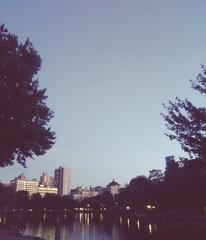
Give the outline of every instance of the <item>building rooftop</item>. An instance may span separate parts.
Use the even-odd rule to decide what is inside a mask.
[[[110,182],[107,186],[107,187],[116,186],[116,185],[120,186],[119,182],[118,184],[113,178],[113,181]]]

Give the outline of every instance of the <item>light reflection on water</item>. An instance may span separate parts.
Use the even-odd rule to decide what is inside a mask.
[[[45,213],[36,218],[32,216],[29,218],[22,215],[16,215],[15,217],[7,218],[0,216],[0,225],[12,226],[13,225],[17,226],[20,228],[25,228],[25,234],[33,236],[40,237],[47,240],[129,240],[138,235],[138,231],[140,230],[140,220],[134,219],[128,217],[124,217],[114,218],[101,213],[99,215],[91,213],[78,213],[72,216],[66,213],[62,214],[62,216],[57,215],[45,214]],[[145,222],[144,235],[148,236],[153,233],[156,228],[151,222],[149,225]],[[144,238],[138,238],[136,239],[144,240]]]
[[[93,214],[88,212],[86,213],[78,213],[74,215],[66,213],[61,215],[49,214],[44,214],[35,216],[11,215],[10,217],[0,216],[0,226],[6,227],[10,229],[14,226],[18,226],[20,228],[25,228],[25,233],[33,236],[40,237],[47,240],[151,240],[156,239],[160,240],[159,238],[155,238],[156,234],[160,232],[160,230],[165,223],[165,221],[157,223],[151,219],[148,221],[145,219],[138,219],[135,217],[116,217],[108,216],[105,214]],[[176,229],[166,233],[166,238],[160,238],[165,240],[166,240],[170,234],[176,234]],[[184,233],[186,233],[184,226],[183,227]],[[170,221],[168,226],[171,227]],[[182,240],[189,238],[181,238]],[[205,227],[206,223],[205,222],[204,229],[206,229]],[[178,239],[174,237],[173,239]],[[188,230],[192,229],[192,227]],[[202,233],[206,232],[199,232]]]
[[[140,228],[140,222],[141,221],[137,220],[137,225],[138,231]]]
[[[148,225],[149,231],[149,233],[152,234],[152,225],[150,224]]]
[[[119,218],[120,225],[122,225],[122,217]]]
[[[130,236],[138,235],[138,231],[140,230],[140,220],[132,219],[125,217],[116,218],[108,217],[103,214],[98,215],[91,213],[82,213],[76,214],[72,217],[65,213],[61,216],[56,215],[52,216],[44,213],[40,219],[36,219],[31,217],[30,219],[22,219],[26,216],[18,215],[14,218],[10,218],[0,217],[0,225],[7,225],[7,227],[12,225],[19,226],[19,228],[25,228],[25,234],[43,238],[49,240],[114,240],[129,240],[133,238]],[[145,234],[147,235],[152,234],[155,228],[152,224],[145,224]],[[142,237],[141,240],[145,240]]]
[[[130,228],[130,219],[128,217],[127,222],[127,227]]]

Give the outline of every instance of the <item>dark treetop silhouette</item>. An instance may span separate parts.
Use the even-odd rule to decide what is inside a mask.
[[[166,109],[166,114],[162,114],[162,115],[166,122],[166,126],[171,133],[166,134],[171,140],[175,139],[179,142],[183,150],[188,153],[191,159],[198,159],[201,161],[206,161],[206,107],[197,107],[192,104],[188,99],[181,100],[178,96],[174,102],[169,101],[169,105],[164,105],[165,111]],[[202,65],[202,72],[198,74],[196,81],[191,81],[192,87],[195,91],[196,90],[203,95],[206,95],[206,67]]]
[[[48,125],[49,122],[53,116],[53,112],[48,108],[45,102],[47,96],[45,95],[46,89],[39,89],[38,79],[34,79],[34,77],[40,69],[41,59],[37,52],[33,47],[31,43],[28,39],[23,43],[19,43],[17,36],[8,32],[4,25],[0,25],[0,166],[3,167],[9,165],[13,165],[15,161],[26,167],[26,159],[45,154],[47,150],[51,148],[54,143],[55,133],[51,131]]]

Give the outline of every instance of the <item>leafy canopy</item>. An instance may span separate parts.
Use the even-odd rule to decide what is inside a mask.
[[[163,104],[166,113],[162,115],[166,123],[166,127],[170,132],[166,134],[171,140],[178,140],[183,150],[188,153],[190,158],[194,159],[198,159],[202,161],[206,161],[206,107],[199,107],[195,106],[187,99],[183,100],[177,97],[175,101],[173,102],[170,101],[168,105]],[[202,71],[198,75],[196,80],[191,82],[192,88],[204,96],[206,96],[206,67],[202,65]]]
[[[0,25],[0,167],[11,165],[13,165],[15,161],[26,167],[26,158],[32,158],[36,155],[39,156],[45,154],[47,150],[51,148],[54,143],[56,133],[52,132],[48,124],[53,116],[53,112],[48,108],[45,102],[47,96],[45,95],[46,89],[40,89],[39,86],[38,79],[33,77],[40,71],[41,59],[37,52],[33,47],[28,38],[24,43],[19,43],[17,36],[8,32],[4,25]]]

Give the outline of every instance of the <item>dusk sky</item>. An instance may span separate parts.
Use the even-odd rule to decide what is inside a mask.
[[[53,175],[54,168],[65,166],[72,168],[72,187],[96,185],[104,186],[114,178],[118,182],[123,185],[138,175],[148,175],[149,170],[165,168],[165,156],[171,155],[186,156],[181,150],[178,143],[170,141],[164,134],[166,130],[163,119],[160,114],[163,110],[162,104],[175,99],[176,95],[182,98],[186,97],[198,104],[204,103],[202,98],[190,88],[189,80],[196,78],[197,74],[201,69],[201,64],[206,64],[206,1],[190,0],[86,0],[37,0],[33,1],[23,0],[0,1],[0,23],[4,23],[8,30],[18,36],[20,41],[25,41],[28,36],[41,56],[42,60],[42,66],[38,76],[41,87],[46,87],[48,97],[47,104],[56,113],[50,124],[57,135],[56,144],[47,154],[34,160],[28,160],[26,169],[19,165],[0,169],[0,181],[7,182],[24,172],[28,178],[39,178],[43,171]]]

